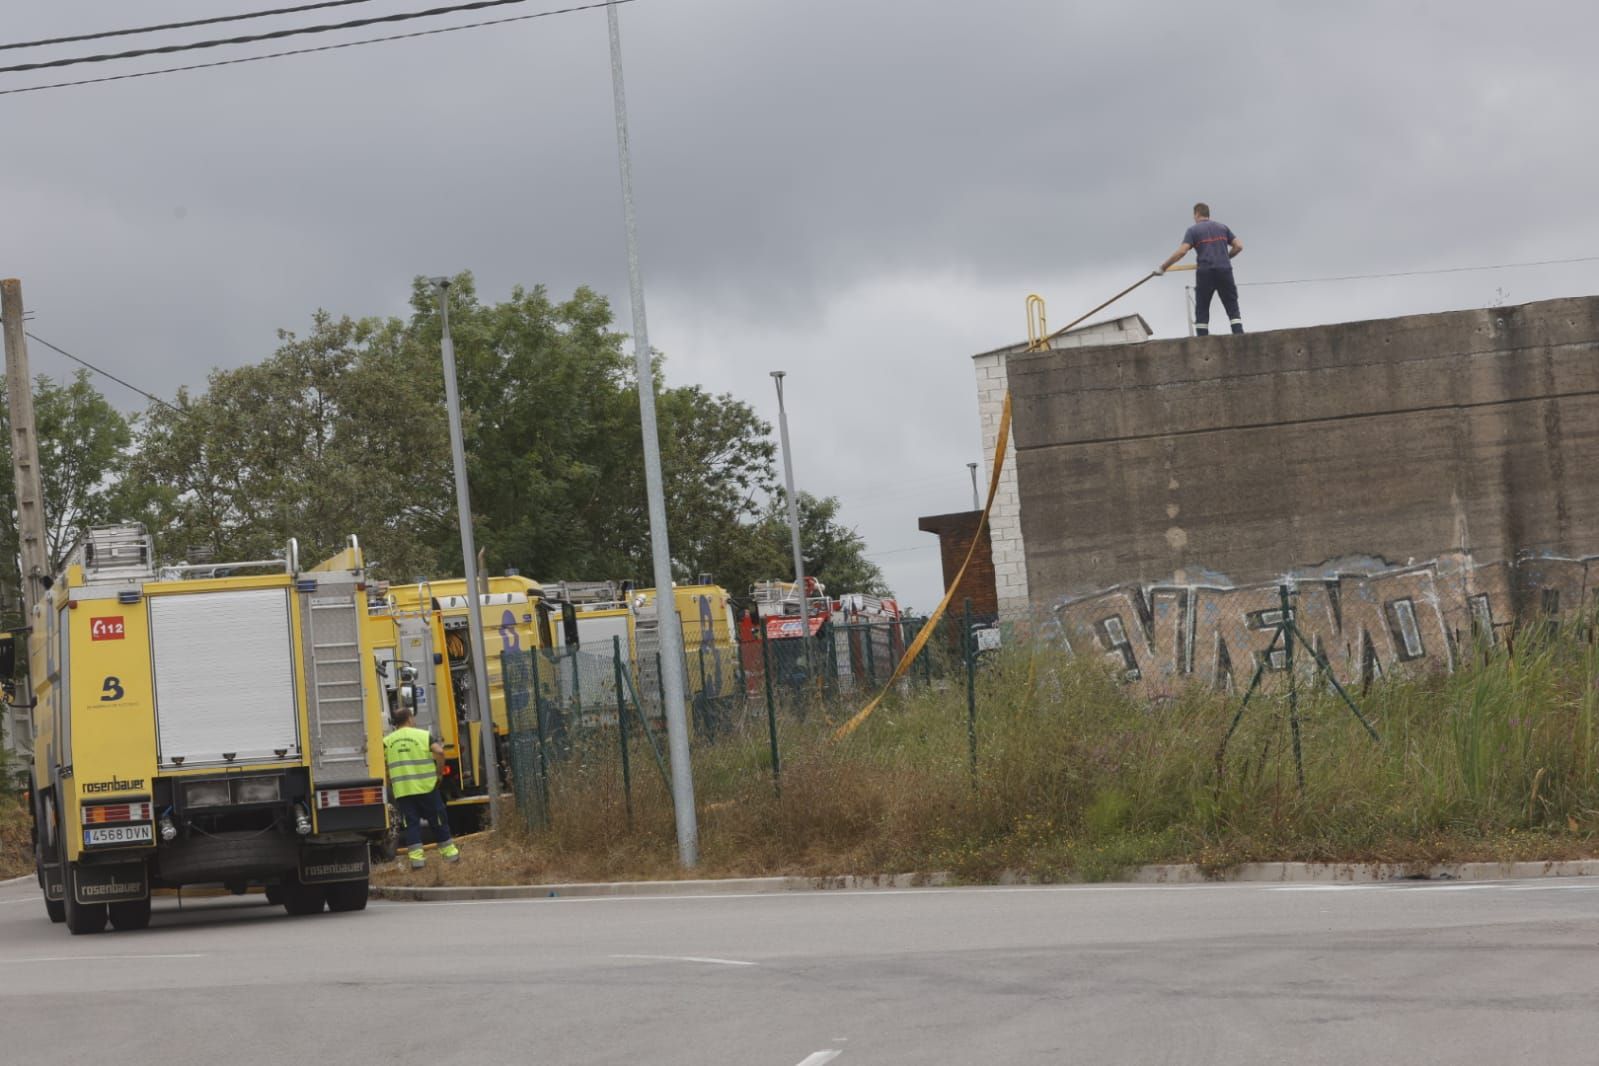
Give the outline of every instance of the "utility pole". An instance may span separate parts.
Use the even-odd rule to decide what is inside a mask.
[[[28,625],[32,609],[43,593],[43,579],[48,576],[49,562],[42,505],[42,491],[30,371],[24,329],[24,309],[20,281],[14,278],[0,280],[0,324],[3,328],[6,375],[21,573],[20,589],[23,624]],[[22,756],[31,756],[33,736],[31,711],[24,714],[11,709],[8,733],[12,749]],[[30,695],[22,701],[31,704]]]
[[[977,470],[979,464],[976,462],[968,462],[967,466],[969,471],[972,487],[973,510],[981,510],[981,505],[978,484]]]
[[[784,463],[787,505],[796,584],[799,592],[802,644],[805,649],[808,681],[811,663],[811,637],[809,623],[809,610],[804,567],[799,514],[783,389],[784,371],[772,371],[771,375],[775,381],[779,410],[780,440]]]
[[[683,637],[674,594],[653,380],[652,354],[648,339],[644,294],[638,253],[618,12],[614,0],[607,7],[614,107],[629,273],[632,327],[639,399],[659,645],[663,712],[666,720],[679,858],[685,869],[698,865],[698,835],[685,703]]]
[[[490,827],[499,827],[500,782],[486,662],[486,649],[482,621],[482,598],[479,592],[478,570],[458,392],[456,362],[448,315],[448,277],[434,277],[429,282],[439,291],[442,357],[459,526],[463,557],[469,637],[473,667],[473,683],[477,696],[482,756],[488,793]]]

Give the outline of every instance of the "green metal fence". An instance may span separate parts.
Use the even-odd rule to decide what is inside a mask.
[[[534,829],[548,822],[552,779],[560,775],[617,770],[631,818],[634,782],[640,772],[668,776],[660,663],[636,663],[619,637],[608,647],[568,647],[503,653],[502,664],[510,732],[508,747],[510,784],[523,819]],[[735,644],[697,647],[684,656],[685,701],[696,746],[759,736],[765,741],[775,788],[780,787],[784,726],[820,714],[830,721],[844,721],[888,684],[907,649],[927,623],[923,618],[887,621],[828,621],[813,638],[770,639],[760,626],[755,639]],[[904,693],[919,687],[964,685],[971,692],[983,647],[999,638],[999,630],[966,613],[941,621],[921,654],[895,686]]]

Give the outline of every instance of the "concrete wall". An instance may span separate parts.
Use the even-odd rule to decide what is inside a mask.
[[[1026,564],[1026,550],[1017,483],[1017,466],[1013,430],[990,519],[991,538],[999,614],[1014,618],[1026,614],[1031,605]],[[1023,345],[976,355],[973,360],[978,392],[984,491],[992,476],[992,464],[1004,399],[1009,388],[1008,361],[1023,354]],[[1080,327],[1051,340],[1052,350],[1070,350],[1086,346],[1114,345],[1143,342],[1150,334],[1142,319],[1134,315]]]
[[[1451,611],[1455,636],[1470,620],[1460,606],[1487,595],[1491,630],[1520,610],[1568,609],[1593,595],[1594,568],[1584,560],[1599,551],[1599,298],[1588,298],[1217,338],[1175,340],[1012,357],[1009,367],[1027,584],[1034,606],[1054,610],[1082,642],[1093,629],[1069,609],[1115,591],[1139,590],[1124,625],[1128,647],[1159,628],[1153,591],[1186,589],[1184,611],[1198,610],[1197,591],[1270,587],[1287,575],[1331,583],[1330,620],[1338,623],[1340,576],[1431,571],[1459,593],[1418,592],[1438,618]],[[1389,628],[1416,624],[1401,597],[1381,598]],[[1101,628],[1093,638],[1102,652],[1119,654],[1115,634]],[[1350,654],[1370,660],[1368,632]]]

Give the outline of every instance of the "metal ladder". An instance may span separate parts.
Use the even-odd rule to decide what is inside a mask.
[[[360,620],[353,587],[325,586],[319,592],[302,593],[302,611],[305,618],[313,765],[316,771],[356,765],[365,767],[367,753],[364,665],[360,651],[359,630]]]

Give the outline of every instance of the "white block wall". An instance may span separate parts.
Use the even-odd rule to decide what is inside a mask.
[[[1019,617],[1031,612],[1026,565],[1026,551],[1022,530],[1013,428],[989,523],[999,610],[1002,616]],[[1008,390],[1008,361],[1011,356],[1026,354],[1018,350],[1004,350],[974,357],[980,419],[985,486],[992,477],[992,462],[1005,395]],[[1057,350],[1094,345],[1140,343],[1149,337],[1139,318],[1129,317],[1078,329],[1054,339],[1051,347]]]

